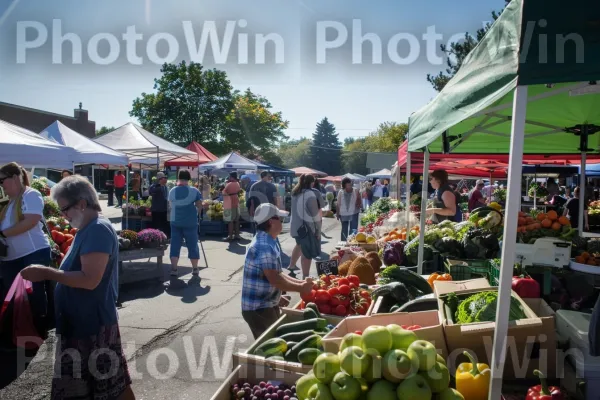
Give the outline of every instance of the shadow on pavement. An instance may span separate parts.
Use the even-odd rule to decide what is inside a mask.
[[[227,251],[239,255],[245,255],[246,253],[246,245],[243,244],[248,244],[251,242],[246,240],[240,240],[242,241],[234,242],[230,242]]]
[[[181,301],[185,303],[193,303],[197,301],[198,297],[204,296],[210,292],[211,288],[210,286],[201,287],[201,278],[197,277],[192,277],[187,283],[181,279],[175,278],[171,279],[169,283],[164,286],[166,286],[164,290],[167,294],[177,297],[181,297]]]
[[[6,387],[19,377],[27,368],[30,362],[35,356],[38,350],[31,350],[17,349],[16,347],[3,344],[0,344],[0,358],[3,362],[0,362],[0,390]]]

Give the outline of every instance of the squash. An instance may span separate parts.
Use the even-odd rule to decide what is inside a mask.
[[[279,337],[284,335],[288,333],[296,332],[308,330],[324,330],[327,325],[327,320],[322,318],[312,318],[314,319],[300,321],[281,325],[276,328],[275,334]]]
[[[306,365],[313,365],[316,359],[322,352],[321,350],[314,348],[305,348],[298,353],[298,360],[301,364]]]
[[[255,355],[260,356],[267,358],[271,356],[279,356],[286,353],[288,349],[288,346],[286,341],[280,338],[273,338],[267,340],[258,346],[254,352]]]

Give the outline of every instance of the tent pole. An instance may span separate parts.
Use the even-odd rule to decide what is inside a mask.
[[[518,214],[520,210],[521,180],[524,143],[524,132],[526,115],[528,86],[517,86],[514,93],[513,111],[509,159],[509,167],[507,187],[507,201],[504,221],[503,242],[501,252],[501,261],[496,318],[496,328],[494,334],[491,370],[492,375],[489,399],[496,400],[501,397],[503,369],[506,356],[507,336],[511,294],[511,283],[515,260]]]
[[[95,186],[95,178],[94,173],[95,169],[95,165],[93,163],[92,168],[92,184],[94,188],[95,189],[96,189]]]
[[[585,194],[586,184],[586,170],[585,172],[587,157],[586,148],[582,148],[581,159],[581,174],[580,193],[579,204],[578,227],[579,234],[581,237],[584,229],[584,216],[585,198],[586,192]]]
[[[410,199],[411,195],[410,191],[411,181],[410,183],[411,171],[411,153],[407,151],[406,168],[406,197],[405,201],[406,215],[405,214],[406,222],[406,228],[408,233],[411,227],[409,226],[410,216]]]
[[[126,206],[127,210],[126,215],[126,229],[129,229],[129,223],[128,225],[129,215],[129,208],[127,205],[129,201],[129,187],[130,175],[129,166],[127,166],[126,171]]]
[[[421,206],[420,223],[419,240],[418,257],[417,272],[420,276],[423,272],[424,244],[424,237],[427,214],[426,212],[428,196],[429,168],[430,155],[427,147],[424,153],[423,180],[422,189]]]

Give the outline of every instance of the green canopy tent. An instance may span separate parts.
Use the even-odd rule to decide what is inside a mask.
[[[425,179],[429,162],[429,152],[492,153],[509,153],[508,195],[504,229],[498,306],[492,358],[492,383],[489,399],[499,399],[501,392],[511,291],[512,268],[514,264],[517,222],[520,200],[520,182],[523,153],[551,154],[582,153],[582,165],[587,152],[598,152],[600,144],[600,86],[595,83],[600,79],[600,3],[596,0],[574,0],[567,3],[555,0],[513,0],[478,45],[464,61],[459,71],[433,101],[412,115],[409,120],[409,151],[424,151]],[[422,248],[418,260],[422,262]],[[582,167],[582,180],[586,178]]]

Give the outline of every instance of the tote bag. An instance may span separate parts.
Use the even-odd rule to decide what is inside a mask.
[[[43,343],[43,339],[41,338],[34,325],[32,312],[28,297],[32,292],[32,283],[23,279],[19,273],[13,283],[3,303],[0,313],[0,321],[2,321],[12,300],[13,303],[13,320],[12,329],[13,345],[27,349],[36,349]]]

